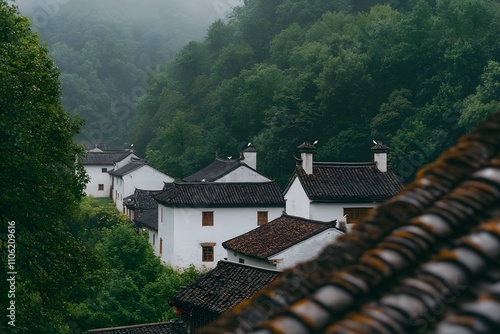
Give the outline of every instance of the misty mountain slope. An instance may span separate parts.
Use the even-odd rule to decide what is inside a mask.
[[[174,59],[150,74],[146,91],[138,103],[138,113],[131,124],[130,139],[141,154],[145,153],[149,162],[172,175],[182,177],[199,168],[213,157],[216,149],[221,156],[235,156],[250,140],[259,150],[259,170],[285,184],[293,167],[296,147],[305,140],[318,140],[316,161],[366,161],[372,159],[370,149],[373,138],[391,147],[391,165],[402,179],[411,180],[414,172],[481,119],[500,106],[500,45],[497,40],[500,30],[500,3],[490,0],[437,0],[377,1],[388,4],[369,7],[374,2],[335,0],[247,0],[245,6],[236,8],[228,23],[218,21],[211,25],[203,41],[189,43],[176,54]]]
[[[87,146],[99,144],[115,148],[124,146],[127,140],[128,122],[135,112],[134,100],[144,92],[146,75],[156,66],[168,60],[184,45],[191,40],[199,40],[203,38],[210,23],[219,17],[213,1],[201,0],[182,1],[178,0],[147,0],[139,2],[130,0],[48,1],[41,2],[24,0],[15,2],[27,16],[31,17],[34,29],[38,30],[43,40],[47,42],[56,64],[60,69],[63,94],[63,106],[73,115],[78,115],[85,119],[86,124],[77,140]]]

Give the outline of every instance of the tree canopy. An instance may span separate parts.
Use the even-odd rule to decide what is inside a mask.
[[[156,161],[158,141],[166,148],[175,146],[176,136],[165,137],[165,130],[180,111],[185,115],[185,121],[198,128],[193,136],[198,138],[200,130],[205,140],[191,150],[205,155],[201,158],[192,156],[195,171],[217,151],[223,156],[235,156],[250,140],[259,149],[259,169],[284,184],[293,168],[293,157],[297,146],[305,140],[318,140],[317,159],[334,161],[355,161],[371,159],[370,146],[373,140],[382,141],[391,148],[391,165],[404,180],[409,181],[416,170],[494,109],[498,109],[498,79],[500,16],[500,3],[491,0],[385,1],[372,2],[354,1],[280,1],[250,0],[234,10],[228,22],[216,21],[209,27],[205,40],[186,45],[172,60],[151,74],[147,87],[137,106],[138,114],[131,123],[130,141],[137,143],[136,149]],[[166,171],[173,168],[176,162],[164,160],[157,166]]]

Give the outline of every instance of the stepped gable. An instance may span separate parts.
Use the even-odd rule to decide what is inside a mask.
[[[167,322],[144,324],[118,327],[89,330],[87,334],[186,334],[188,333],[186,325],[181,321],[177,319]]]
[[[265,259],[328,229],[335,227],[337,221],[326,222],[322,222],[284,214],[278,218],[246,233],[224,242],[223,247],[227,249],[258,258]]]
[[[251,183],[220,183],[196,182],[194,183],[180,183],[166,184],[162,192],[154,197],[158,203],[168,206],[271,206],[275,206],[279,207],[284,205],[284,201],[283,196],[279,187],[275,182]]]
[[[440,155],[438,159],[420,170],[415,180],[399,194],[380,206],[363,222],[353,227],[352,231],[340,237],[313,260],[300,264],[289,270],[243,305],[237,307],[200,332],[210,333],[371,333],[500,333],[500,212],[500,113],[496,113],[474,131],[460,138],[456,145]]]
[[[296,167],[295,174],[299,179],[309,199],[313,201],[342,202],[381,202],[387,200],[399,192],[403,187],[401,182],[393,170],[389,168],[385,173],[379,170],[375,162],[343,163],[336,162],[328,163],[317,162],[313,164],[313,173],[309,174],[300,166]]]

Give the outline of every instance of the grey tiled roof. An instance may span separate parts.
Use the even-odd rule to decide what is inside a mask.
[[[330,228],[335,227],[337,221],[327,222],[323,222],[311,220],[299,217],[291,216],[285,214],[278,218],[246,233],[226,241],[222,244],[224,248],[258,258],[265,259],[309,238]]]
[[[178,183],[166,184],[162,192],[154,197],[159,203],[169,206],[264,206],[279,207],[284,206],[284,201],[283,196],[279,187],[275,182],[255,183]]]
[[[365,163],[313,163],[313,173],[309,175],[305,173],[301,166],[297,166],[294,174],[287,188],[289,188],[293,180],[299,179],[309,199],[313,201],[336,202],[378,202],[387,200],[396,194],[402,189],[403,185],[393,170],[389,168],[386,172],[381,172],[377,167],[375,162],[369,162]]]
[[[202,276],[195,282],[178,292],[171,298],[171,303],[185,312],[192,310],[197,310],[193,312],[206,311],[217,314],[223,313],[250,297],[255,293],[269,284],[279,276],[280,272],[272,270],[254,267],[227,261],[219,261],[216,267]]]
[[[188,332],[186,326],[182,321],[178,320],[172,320],[174,321],[166,322],[156,323],[125,326],[109,328],[96,329],[88,331],[89,334],[187,334]]]
[[[184,181],[189,182],[212,182],[218,179],[239,167],[243,165],[240,160],[229,160],[218,158],[216,158],[212,163],[195,173],[184,178]]]
[[[201,333],[305,333],[445,333],[449,334],[470,333],[500,333],[500,113],[497,113],[471,133],[462,137],[455,146],[445,152],[433,163],[420,170],[415,181],[393,198],[377,207],[366,220],[355,225],[350,232],[341,236],[314,259],[287,270],[268,288],[263,289],[244,305],[235,308],[209,327],[203,329]]]
[[[153,197],[162,191],[156,190],[149,190],[135,189],[134,194],[131,195],[124,198],[123,201],[124,205],[128,207],[131,210],[143,210],[156,209],[158,205],[156,201],[155,201]]]
[[[134,223],[135,223],[140,227],[144,227],[152,229],[156,231],[158,231],[158,210],[156,209],[150,209],[139,213],[138,217],[133,219]]]
[[[127,164],[116,170],[110,171],[108,173],[113,176],[122,177],[146,165],[147,165],[146,161],[139,159],[135,160],[132,160]]]
[[[103,152],[87,152],[83,161],[84,165],[112,165],[116,162],[118,162],[122,160],[128,156],[133,153],[130,151],[105,151]]]

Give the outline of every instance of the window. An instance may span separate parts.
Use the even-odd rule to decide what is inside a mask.
[[[268,212],[266,211],[260,211],[258,212],[257,213],[257,222],[258,226],[260,226],[266,224],[268,221]]]
[[[162,252],[162,238],[160,238],[159,247],[159,253],[161,256]]]
[[[344,215],[346,215],[346,222],[349,224],[355,224],[359,222],[366,217],[370,213],[373,208],[366,208],[359,207],[361,208],[344,208]]]
[[[107,168],[102,168],[102,173],[107,173]]]
[[[202,212],[202,226],[214,226],[214,212]]]
[[[246,261],[242,258],[239,258],[239,263],[244,264],[245,262]]]
[[[202,246],[202,261],[205,262],[213,262],[214,260],[214,249],[215,243],[203,243],[199,244]]]
[[[153,234],[152,237],[152,244],[154,247],[155,243],[155,236],[157,235]]]
[[[104,184],[98,184],[98,191],[104,191]]]

